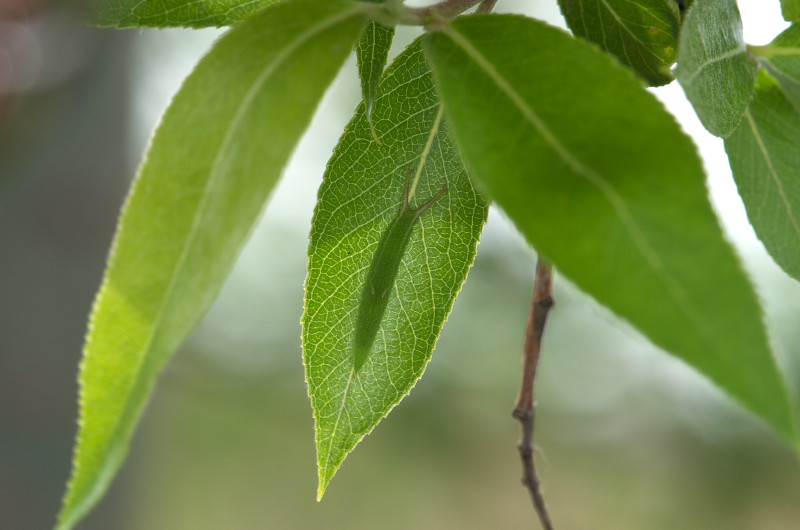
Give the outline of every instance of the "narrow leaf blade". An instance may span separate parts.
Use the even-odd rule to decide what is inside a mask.
[[[373,21],[368,24],[356,48],[359,74],[361,82],[363,100],[365,105],[367,118],[373,138],[379,143],[381,142],[375,131],[374,123],[372,118],[375,98],[378,84],[386,66],[389,50],[391,46],[395,31],[395,27],[388,27]]]
[[[386,71],[378,90],[374,111],[382,146],[372,140],[363,105],[359,107],[335,150],[324,178],[312,224],[303,326],[304,362],[315,419],[320,498],[349,451],[409,392],[424,371],[442,327],[473,260],[488,207],[473,189],[443,119],[430,71],[417,41],[401,54]],[[447,193],[417,220],[414,230],[405,249],[374,344],[361,369],[354,371],[354,333],[364,281],[379,242],[399,212],[409,169],[411,204],[415,209],[447,187]]]
[[[739,193],[743,199],[749,219],[758,236],[774,259],[785,271],[796,279],[800,280],[800,112],[789,102],[775,82],[763,71],[759,77],[756,94],[747,111],[741,127],[724,142]]]
[[[678,80],[701,121],[708,131],[717,136],[727,137],[736,129],[753,94],[757,64],[750,56],[743,38],[741,18],[735,0],[695,0],[686,17],[681,34],[677,70]]]
[[[530,243],[579,287],[633,325],[657,345],[685,360],[789,439],[796,439],[795,420],[769,346],[757,300],[731,248],[725,241],[707,198],[702,168],[693,145],[659,103],[631,74],[594,49],[545,24],[520,17],[494,15],[465,17],[429,36],[425,42],[451,127],[473,177],[506,212]]]
[[[73,473],[57,527],[72,528],[102,496],[127,453],[130,438],[162,366],[213,301],[320,98],[351,50],[365,21],[357,4],[335,0],[320,6],[315,0],[298,0],[279,5],[237,27],[221,39],[187,79],[164,116],[126,204],[115,239],[106,274],[92,313],[80,378],[81,417]]]
[[[247,18],[259,10],[284,0],[93,0],[89,17],[91,23],[98,26],[123,28],[134,27],[186,27],[197,28],[226,26]]]
[[[646,0],[635,2],[628,0],[558,0],[561,10],[569,27],[574,34],[596,44],[619,59],[624,64],[641,76],[652,86],[666,85],[673,80],[671,69],[677,55],[677,42],[680,25],[680,16],[677,4],[663,0]]]

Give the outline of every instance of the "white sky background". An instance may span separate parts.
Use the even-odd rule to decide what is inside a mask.
[[[354,60],[350,60],[327,94],[309,130],[286,168],[282,181],[270,201],[263,221],[246,249],[220,299],[194,341],[224,352],[233,370],[253,374],[275,365],[276,357],[263,352],[278,343],[285,330],[271,331],[272,324],[295,326],[299,335],[299,317],[302,306],[302,279],[312,212],[327,159],[361,97]],[[782,336],[789,336],[800,313],[800,287],[773,263],[751,229],[731,176],[722,141],[704,130],[676,82],[654,91],[697,144],[707,171],[712,200],[728,235],[743,258],[765,303],[769,324],[779,344]],[[133,79],[137,79],[132,105],[133,123],[132,167],[138,164],[144,144],[167,102],[196,62],[222,30],[143,30],[136,38],[136,56]],[[612,325],[614,343],[604,363],[626,368],[628,376],[644,385],[655,380],[662,385],[695,388],[700,395],[708,395],[707,384],[681,363],[666,355],[653,355],[654,348],[624,326]],[[781,17],[778,0],[739,0],[745,27],[745,38],[749,44],[766,44],[788,25]],[[478,250],[520,254],[521,239],[503,216],[494,210]],[[555,0],[500,0],[497,11],[524,13],[564,26]],[[576,374],[565,386],[571,391],[584,385],[577,380],[598,377],[582,370],[608,370],[605,365],[576,368]],[[267,301],[287,295],[281,278],[297,279],[292,295],[297,301],[280,307]],[[615,322],[614,318],[592,302],[579,318]],[[588,407],[585,393],[558,397],[580,401],[575,406]],[[279,355],[288,362],[298,364],[299,351]],[[399,37],[416,34],[417,28],[400,28]],[[560,333],[554,318],[548,325],[553,334]],[[559,287],[569,294],[575,291],[558,279]],[[599,394],[592,395],[596,406],[603,406]],[[269,259],[279,250],[280,259]],[[522,267],[529,267],[530,261],[523,260]],[[619,374],[606,377],[619,381]],[[596,389],[597,380],[588,385]]]

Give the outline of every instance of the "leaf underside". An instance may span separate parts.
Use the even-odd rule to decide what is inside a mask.
[[[762,63],[778,82],[786,97],[793,103],[796,108],[800,110],[800,24],[793,24],[773,40],[768,46],[756,47]]]
[[[774,259],[790,275],[800,281],[800,112],[790,103],[776,83],[765,72],[761,72],[755,96],[748,109],[741,127],[724,142],[739,193],[745,205],[749,219],[758,236]]]
[[[383,144],[373,141],[363,105],[359,106],[333,154],[320,189],[311,230],[303,328],[305,371],[315,417],[320,499],[347,454],[410,390],[425,370],[440,331],[472,263],[478,239],[487,215],[487,206],[472,187],[442,116],[429,69],[417,41],[396,58],[383,77],[374,103],[374,126]],[[378,242],[399,211],[409,170],[412,176],[410,204],[416,209],[447,185],[447,193],[417,220],[409,241],[371,352],[358,371],[354,371],[353,337],[361,290]]]
[[[795,420],[782,380],[772,356],[756,297],[732,250],[725,240],[708,200],[701,163],[692,144],[672,118],[638,80],[603,53],[542,23],[521,17],[502,15],[463,17],[425,38],[425,48],[434,70],[449,123],[475,181],[501,206],[531,244],[579,287],[633,325],[657,345],[686,361],[790,440],[796,440]]]
[[[673,80],[671,69],[677,55],[677,41],[680,25],[680,16],[676,3],[663,0],[646,0],[635,2],[628,0],[559,0],[559,5],[568,25],[574,34],[594,43],[615,56],[624,64],[636,72],[652,86],[665,85]]]
[[[380,144],[380,140],[374,132],[374,125],[372,121],[372,116],[377,87],[386,65],[389,52],[395,32],[395,27],[388,27],[373,21],[367,25],[356,48],[359,76],[361,80],[362,94],[368,120],[374,138]]]
[[[694,2],[686,17],[681,34],[678,59],[677,78],[701,121],[708,131],[717,136],[725,138],[731,134],[740,124],[746,108],[753,94],[757,64],[749,54],[743,38],[741,18],[735,0],[700,0]]]
[[[162,120],[123,210],[104,279],[92,312],[80,376],[80,424],[72,475],[57,528],[72,528],[102,496],[125,457],[136,424],[164,364],[212,303],[257,219],[288,158],[310,120],[315,107],[350,51],[365,22],[358,5],[342,1],[295,0],[275,7],[246,21],[219,40],[186,80]]]

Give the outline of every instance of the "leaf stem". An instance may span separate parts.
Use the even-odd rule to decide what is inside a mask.
[[[554,303],[552,295],[552,265],[541,257],[537,260],[533,296],[527,325],[525,342],[523,352],[523,370],[520,391],[512,416],[521,422],[521,438],[518,446],[523,468],[522,483],[529,491],[533,504],[543,528],[547,530],[554,530],[540,487],[540,482],[537,475],[533,455],[534,445],[535,405],[535,379],[540,356],[541,341],[548,314]]]

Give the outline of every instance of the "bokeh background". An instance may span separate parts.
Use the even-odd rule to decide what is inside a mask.
[[[80,528],[125,530],[537,528],[530,503],[519,482],[516,423],[510,417],[519,379],[519,361],[535,257],[499,211],[493,210],[474,267],[442,335],[426,375],[410,395],[349,457],[321,503],[317,503],[312,417],[304,383],[299,337],[307,238],[316,193],[326,161],[360,96],[353,60],[331,88],[218,302],[166,369],[134,439],[131,454],[106,498]],[[85,27],[80,10],[55,0],[0,0],[0,530],[51,528],[68,475],[77,415],[76,378],[86,320],[100,278],[117,214],[150,132],[181,80],[221,30],[105,30]],[[580,530],[673,529],[775,530],[800,528],[800,467],[788,448],[686,366],[659,350],[559,276],[555,278],[557,305],[549,321],[538,385],[537,456],[548,502],[559,528]],[[800,287],[774,266],[750,228],[732,182],[721,142],[705,133],[675,84],[655,91],[695,139],[705,159],[713,201],[765,304],[768,324],[791,386],[800,384]],[[776,0],[740,1],[749,43],[764,44],[785,27]],[[501,0],[497,11],[522,12],[563,25],[555,1]],[[407,43],[416,33],[404,28],[397,39]]]

